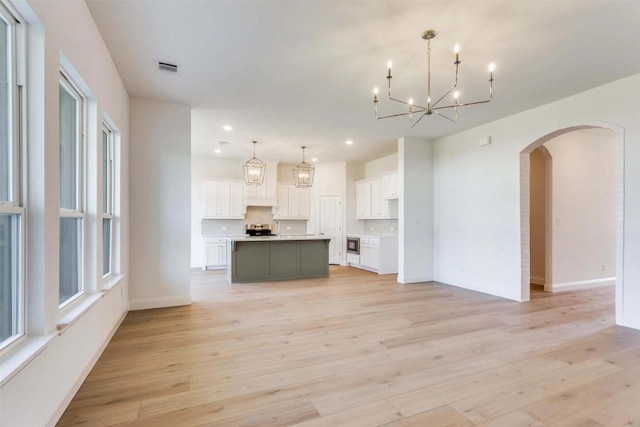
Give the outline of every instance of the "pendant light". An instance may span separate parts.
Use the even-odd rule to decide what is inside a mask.
[[[254,152],[253,157],[244,164],[244,175],[245,183],[249,185],[262,185],[264,180],[266,164],[262,161],[255,157],[255,144],[257,144],[257,141],[253,141]]]
[[[293,171],[295,186],[299,188],[305,188],[312,187],[314,175],[315,167],[310,165],[305,162],[304,157],[304,151],[306,147],[302,145],[302,163],[298,164],[296,168]]]

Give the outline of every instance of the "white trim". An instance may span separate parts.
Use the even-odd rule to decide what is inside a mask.
[[[404,284],[420,283],[425,282],[430,282],[434,281],[434,277],[430,276],[418,276],[406,277],[402,277],[398,275],[397,283]]]
[[[457,284],[438,282],[448,285],[476,292],[487,294],[493,296],[507,299],[515,301],[521,302],[519,289],[514,290],[512,286],[503,288],[498,288],[490,286],[474,285]]]
[[[56,327],[60,336],[66,329],[74,323],[80,318],[104,296],[104,293],[92,294],[83,294],[81,293],[74,297],[68,302],[74,301],[81,296],[85,296],[71,307],[63,312],[58,321]]]
[[[182,295],[184,296],[168,297],[152,298],[137,300],[130,300],[129,308],[131,311],[149,309],[169,307],[188,305],[192,304],[191,303],[191,295]]]
[[[50,342],[58,335],[57,332],[51,334],[39,336],[31,337],[24,336],[20,338],[20,343],[2,356],[0,375],[0,388],[17,374],[41,353],[45,350]]]
[[[110,342],[113,336],[116,332],[127,315],[127,311],[126,310],[115,324],[109,334],[95,353],[87,362],[84,367],[59,400],[58,404],[47,419],[45,426],[55,426],[87,377]]]
[[[640,317],[636,317],[632,318],[619,318],[617,319],[617,323],[618,325],[626,327],[640,330]]]
[[[545,291],[550,292],[555,292],[575,290],[586,289],[598,287],[609,286],[616,284],[616,277],[609,277],[606,278],[591,280],[568,282],[564,283],[552,284],[545,285]]]
[[[530,284],[540,285],[544,285],[546,281],[544,277],[539,277],[531,276],[530,279]]]
[[[125,275],[120,274],[116,274],[110,273],[109,275],[104,278],[102,287],[101,291],[104,293],[108,292],[121,282],[123,278],[124,280]]]

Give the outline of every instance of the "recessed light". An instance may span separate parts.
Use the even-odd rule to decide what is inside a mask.
[[[348,145],[352,145],[353,143],[353,141],[351,140],[347,140],[345,143]]]
[[[214,149],[214,153],[219,154],[221,153],[221,149]]]
[[[228,132],[232,130],[233,129],[232,126],[228,125],[223,125],[223,129]]]
[[[317,162],[318,159],[314,157],[314,158],[311,159],[312,162]]]

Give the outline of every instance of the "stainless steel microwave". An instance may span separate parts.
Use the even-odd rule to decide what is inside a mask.
[[[347,237],[347,253],[359,255],[360,251],[360,239],[356,237]]]

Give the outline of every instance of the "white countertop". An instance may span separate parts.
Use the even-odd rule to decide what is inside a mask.
[[[352,234],[348,233],[347,232],[346,237],[367,238],[398,238],[397,234],[382,234],[374,235],[356,234]]]
[[[320,240],[330,240],[330,238],[322,236],[312,235],[281,235],[279,236],[263,236],[247,237],[249,236],[235,237],[231,236],[227,237],[227,240],[234,241],[297,241]]]

